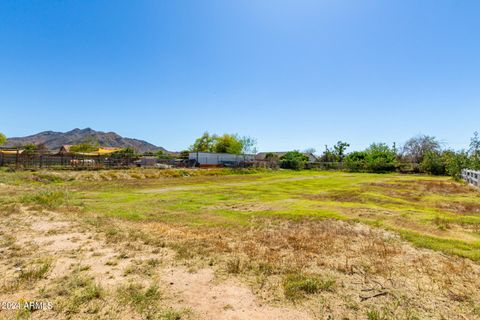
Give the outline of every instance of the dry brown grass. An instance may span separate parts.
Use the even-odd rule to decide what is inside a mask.
[[[474,318],[478,315],[478,304],[480,293],[477,289],[480,285],[480,267],[467,259],[446,256],[432,251],[413,248],[391,233],[371,228],[364,225],[331,220],[319,221],[307,219],[295,222],[276,219],[256,219],[253,227],[240,230],[207,228],[203,229],[175,229],[160,223],[143,224],[141,228],[149,234],[158,234],[166,244],[176,250],[177,258],[194,268],[215,267],[220,278],[238,277],[249,283],[256,294],[267,302],[286,301],[283,282],[288,277],[305,274],[315,277],[331,279],[338,284],[335,293],[320,290],[312,295],[305,295],[302,305],[307,308],[317,308],[320,300],[323,307],[328,306],[326,313],[335,318],[355,319],[362,318],[378,305],[382,305],[382,314],[388,319],[405,319],[438,317],[453,318],[459,314]],[[160,230],[169,229],[168,236]]]

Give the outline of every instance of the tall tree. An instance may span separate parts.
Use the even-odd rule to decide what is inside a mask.
[[[241,137],[236,134],[224,134],[220,136],[215,135],[211,135],[206,131],[202,136],[197,139],[194,144],[190,147],[190,151],[197,152],[213,152],[222,153],[241,154],[256,153],[255,144],[256,146],[256,139],[247,136]]]
[[[220,153],[241,154],[244,148],[243,142],[241,140],[237,135],[228,134],[224,134],[224,135],[217,137],[215,142],[214,149],[215,152]]]
[[[473,137],[471,139],[469,151],[470,160],[470,164],[471,168],[476,170],[480,169],[480,137],[478,132],[475,132]]]
[[[247,136],[245,136],[240,139],[240,140],[243,146],[242,151],[243,154],[256,154],[257,152],[256,146],[257,142],[258,141],[254,138]]]
[[[342,162],[345,156],[346,149],[350,146],[350,144],[342,141],[338,141],[334,147],[334,154],[337,160],[337,161]]]
[[[411,138],[404,144],[402,152],[403,157],[412,162],[421,163],[427,153],[437,153],[441,151],[441,144],[435,137],[426,135],[419,135]]]
[[[191,151],[198,152],[213,152],[214,147],[217,136],[215,135],[211,135],[207,132],[205,132],[202,136],[198,138],[190,148]]]

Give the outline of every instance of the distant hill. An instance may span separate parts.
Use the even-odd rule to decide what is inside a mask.
[[[116,147],[123,148],[130,147],[139,153],[160,151],[166,151],[164,148],[156,146],[143,140],[128,138],[123,137],[114,132],[106,132],[96,131],[90,128],[82,129],[78,129],[78,128],[64,133],[62,132],[46,131],[36,134],[24,137],[17,137],[9,138],[3,146],[6,147],[12,147],[23,146],[29,144],[33,144],[37,145],[42,144],[46,146],[49,150],[58,150],[63,145],[71,145],[81,143],[87,141],[94,141],[105,147]]]

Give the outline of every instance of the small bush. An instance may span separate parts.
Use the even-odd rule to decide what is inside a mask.
[[[290,151],[292,152],[288,152],[280,158],[280,164],[281,168],[288,169],[296,170],[300,170],[304,169],[306,164],[308,160],[308,157],[298,151]]]
[[[228,261],[227,262],[227,272],[232,274],[236,274],[240,273],[241,269],[241,260],[237,257],[238,258],[234,258]]]
[[[436,152],[428,152],[424,157],[422,162],[421,165],[421,170],[427,173],[434,175],[444,175],[446,172],[446,166],[441,154]]]

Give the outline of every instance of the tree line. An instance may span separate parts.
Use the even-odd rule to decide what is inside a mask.
[[[465,168],[476,170],[480,170],[480,137],[477,131],[471,139],[468,150],[456,150],[444,148],[442,143],[435,137],[427,135],[421,135],[410,138],[401,148],[397,148],[396,143],[391,146],[384,143],[374,143],[364,150],[347,153],[348,143],[340,141],[331,149],[327,146],[319,160],[322,162],[337,162],[342,163],[344,169],[348,171],[357,172],[391,172],[396,171],[410,173],[424,173],[436,175],[449,175],[455,178],[460,178],[461,170]]]
[[[421,135],[410,138],[401,148],[397,148],[396,143],[391,146],[384,143],[374,143],[364,150],[347,152],[350,144],[340,140],[332,147],[325,146],[323,153],[318,156],[319,162],[341,164],[342,169],[353,172],[372,172],[377,173],[398,171],[408,173],[424,173],[436,175],[449,175],[455,178],[460,178],[461,170],[465,168],[480,170],[480,134],[476,131],[470,141],[469,148],[457,151],[452,149],[444,148],[442,143],[435,137],[427,135]],[[249,154],[256,153],[256,139],[246,136],[240,136],[236,134],[229,134],[217,135],[206,132],[195,140],[190,147],[180,153],[182,157],[188,157],[188,152],[209,152],[239,154]],[[308,149],[303,152],[296,150],[288,152],[280,157],[274,153],[267,154],[265,159],[271,166],[299,170],[304,169],[309,160],[305,153],[314,153],[315,149]],[[71,147],[71,151],[78,152],[90,152],[98,149],[99,145],[90,141],[86,141]],[[161,159],[170,159],[171,155],[164,152],[159,152],[144,154],[155,156]],[[135,151],[129,147],[120,152],[118,156],[135,156]],[[37,151],[38,146],[25,146],[25,151]],[[6,142],[6,136],[0,132],[0,146]]]

